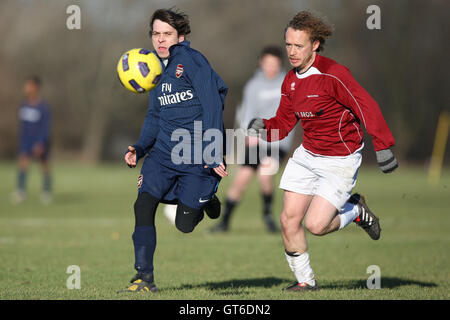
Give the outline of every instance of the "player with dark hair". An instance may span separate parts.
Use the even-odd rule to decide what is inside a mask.
[[[12,194],[12,202],[19,203],[25,200],[26,196],[26,183],[29,164],[33,158],[37,159],[41,165],[43,176],[43,190],[41,194],[41,199],[43,203],[48,204],[51,200],[51,184],[50,167],[48,159],[50,143],[50,130],[51,118],[50,107],[46,102],[42,100],[40,94],[42,82],[38,76],[31,76],[26,79],[23,90],[24,90],[25,100],[21,105],[19,109],[20,131],[19,137],[18,180],[17,190]]]
[[[192,232],[197,224],[203,219],[204,210],[212,220],[220,216],[220,203],[215,196],[220,179],[227,175],[223,161],[223,143],[208,154],[209,143],[201,138],[210,130],[219,132],[223,139],[224,133],[222,117],[225,97],[228,89],[223,81],[211,67],[206,58],[199,52],[191,48],[186,38],[190,31],[188,16],[182,13],[160,8],[152,15],[150,22],[150,35],[155,52],[162,62],[163,71],[159,84],[149,94],[149,106],[138,142],[129,147],[124,159],[130,167],[135,167],[139,159],[145,158],[138,181],[138,196],[134,205],[135,225],[133,236],[136,274],[126,291],[155,291],[153,257],[156,245],[155,215],[159,202],[177,204],[175,226],[184,233]],[[174,152],[181,144],[189,148],[184,149],[182,158],[191,160],[178,162],[174,160]],[[196,152],[196,145],[200,145],[200,160]]]
[[[279,154],[271,154],[271,147],[267,142],[251,136],[246,137],[245,163],[239,166],[234,179],[227,192],[224,210],[221,221],[211,228],[210,232],[225,232],[229,230],[232,214],[253,177],[257,174],[263,202],[262,218],[269,232],[277,232],[278,228],[272,216],[272,208],[275,171],[268,170],[272,166],[278,167],[280,162],[290,150],[293,138],[294,130],[279,143]],[[281,97],[281,85],[286,74],[282,69],[282,49],[276,46],[268,46],[263,48],[259,56],[259,67],[255,74],[247,83],[244,88],[242,102],[236,116],[240,128],[247,129],[249,121],[256,117],[269,117],[274,116]],[[267,157],[260,158],[260,147],[267,151]],[[256,155],[256,159],[251,159],[250,153]]]
[[[319,18],[315,17],[308,12],[302,11],[290,21],[285,31],[285,41],[287,54],[293,69],[286,75],[282,87],[282,98],[275,117],[268,119],[255,118],[249,124],[250,132],[265,134],[268,141],[286,136],[299,120],[303,128],[303,141],[289,160],[282,177],[279,187],[285,190],[281,222],[286,259],[297,280],[286,289],[292,291],[314,290],[318,288],[310,263],[305,233],[302,224],[314,235],[324,235],[343,228],[353,221],[365,230],[373,240],[379,239],[381,230],[379,220],[371,211],[361,195],[351,193],[356,181],[358,170],[361,164],[361,151],[363,144],[362,124],[372,137],[378,163],[384,173],[392,172],[399,166],[390,148],[394,145],[394,139],[375,100],[357,83],[347,68],[330,59],[318,54],[323,48],[326,38],[332,34],[332,29]]]

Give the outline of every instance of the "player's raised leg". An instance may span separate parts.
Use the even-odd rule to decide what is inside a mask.
[[[220,203],[215,195],[221,178],[216,175],[210,175],[210,169],[201,169],[201,171],[197,171],[197,174],[187,175],[183,175],[177,179],[178,186],[177,189],[178,205],[175,223],[176,227],[183,233],[191,233],[204,216],[205,211],[209,217],[213,219],[218,217],[220,213]]]
[[[179,201],[177,208],[176,216],[175,221],[175,225],[177,229],[184,233],[188,233],[192,232],[201,220],[203,219],[204,215],[202,208],[193,208]]]
[[[351,197],[345,205],[352,210],[357,212],[357,216],[353,221],[359,226],[364,229],[373,240],[377,240],[380,238],[381,230],[379,219],[368,207],[365,200],[364,196],[356,193],[351,196]]]
[[[310,206],[307,211],[304,222],[305,227],[314,235],[321,236],[330,233],[339,229],[340,225],[340,218],[337,210],[335,206],[330,202],[326,199],[319,195],[315,195],[312,200]]]
[[[333,204],[326,199],[318,195],[314,196],[305,218],[305,227],[313,234],[318,236],[325,235],[334,231],[343,229],[352,222],[354,222],[365,230],[373,240],[378,240],[380,237],[381,229],[379,220],[368,207],[363,196],[355,193],[350,198],[344,205],[340,211],[338,212]]]
[[[305,226],[312,234],[320,236],[330,233],[334,231],[343,229],[352,222],[354,222],[366,231],[373,240],[378,240],[380,237],[381,229],[379,220],[368,207],[363,196],[355,193],[350,198],[343,206],[339,212],[336,209],[328,200],[318,195],[315,196],[307,213],[305,219]]]

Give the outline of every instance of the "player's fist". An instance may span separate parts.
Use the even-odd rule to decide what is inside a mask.
[[[127,165],[131,168],[134,168],[136,165],[136,150],[134,147],[130,146],[128,146],[128,150],[125,155],[125,161]]]
[[[248,126],[248,135],[251,136],[256,136],[261,132],[259,131],[265,128],[265,125],[263,119],[259,118],[255,118],[251,120]]]
[[[383,149],[385,150],[376,151],[376,156],[378,164],[381,170],[385,173],[389,173],[395,170],[398,166],[398,162],[397,160],[390,149]]]

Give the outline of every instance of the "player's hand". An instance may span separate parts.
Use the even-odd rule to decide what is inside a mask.
[[[214,172],[222,178],[226,176],[228,176],[228,172],[226,171],[225,166],[222,162],[218,167],[213,168]],[[207,164],[206,166],[205,164],[204,168],[208,168]]]
[[[376,151],[376,156],[378,164],[381,170],[385,173],[389,173],[395,170],[398,166],[398,162],[397,160],[390,149],[383,149],[385,150]]]
[[[255,118],[251,120],[248,127],[248,135],[251,136],[256,136],[260,133],[258,132],[266,127],[265,126],[263,119],[259,118]]]
[[[137,167],[136,166],[136,151],[134,147],[130,146],[128,146],[128,151],[125,155],[125,161],[127,165],[131,168]]]

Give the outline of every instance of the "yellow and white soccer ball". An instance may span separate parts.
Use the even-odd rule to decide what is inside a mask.
[[[132,49],[124,53],[119,60],[117,67],[117,71],[121,84],[127,89],[135,93],[144,93],[150,91],[157,86],[161,77],[162,71],[161,63],[156,54],[146,49],[140,48]]]

